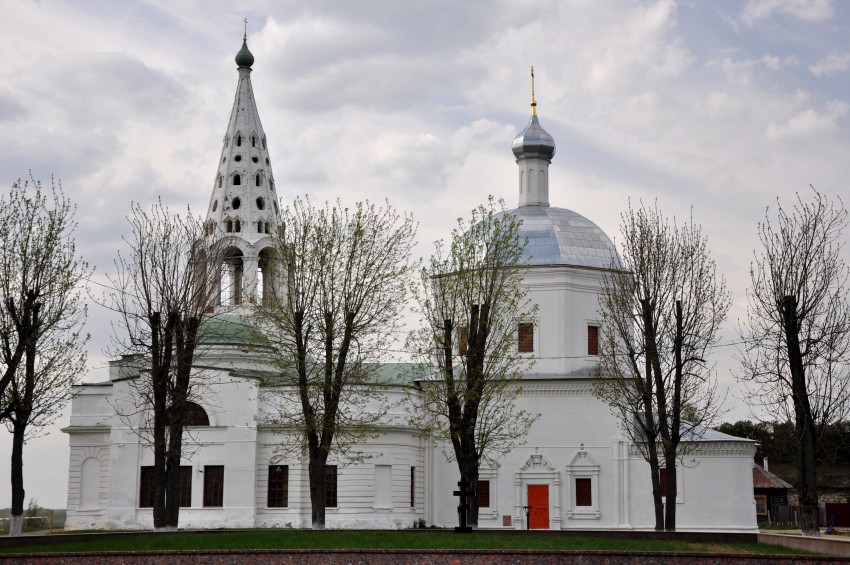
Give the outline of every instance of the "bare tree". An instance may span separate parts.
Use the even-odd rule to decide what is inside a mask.
[[[177,528],[179,519],[179,486],[180,464],[184,446],[184,425],[187,402],[192,396],[197,376],[192,374],[192,366],[199,343],[199,328],[211,309],[209,305],[218,292],[222,261],[222,242],[204,229],[201,221],[187,212],[185,216],[174,214],[158,202],[147,212],[134,203],[128,218],[131,233],[124,238],[129,250],[116,258],[116,273],[108,278],[116,290],[111,295],[111,306],[121,315],[115,338],[120,353],[140,355],[141,377],[133,382],[134,405],[131,412],[122,413],[127,418],[136,417],[134,429],[154,449],[154,527],[159,530]]]
[[[20,535],[22,526],[25,494],[23,470],[23,448],[26,440],[54,420],[70,397],[72,387],[84,371],[86,355],[84,349],[88,336],[81,333],[87,312],[81,289],[92,270],[77,254],[74,238],[76,223],[74,219],[75,208],[63,194],[60,186],[44,190],[40,182],[32,179],[14,183],[10,194],[0,198],[0,241],[3,251],[0,255],[0,292],[3,298],[0,313],[0,339],[2,343],[0,387],[0,420],[5,420],[13,438],[11,462],[12,510],[11,535]]]
[[[656,207],[635,210],[630,207],[621,217],[621,268],[617,265],[605,275],[600,301],[603,332],[600,347],[600,370],[595,382],[595,395],[606,401],[626,432],[650,465],[656,530],[676,530],[676,463],[700,436],[702,430],[716,419],[720,409],[713,366],[706,361],[708,349],[716,343],[720,326],[727,315],[731,300],[722,277],[718,276],[700,228],[690,220],[684,225],[671,224]],[[666,475],[666,491],[662,493],[660,474],[662,467]],[[670,502],[664,509],[663,498]]]
[[[741,357],[744,376],[755,388],[749,396],[753,406],[766,408],[775,418],[778,412],[794,423],[797,442],[797,479],[801,512],[801,525],[804,535],[819,536],[819,519],[816,474],[816,444],[825,427],[846,417],[850,409],[850,302],[848,298],[848,267],[841,257],[848,214],[839,198],[832,200],[814,190],[812,199],[806,202],[799,195],[792,211],[787,212],[778,201],[775,221],[768,210],[758,229],[763,250],[757,253],[750,269],[752,286],[748,293],[748,316],[741,329],[745,344]]]
[[[347,209],[337,202],[336,206],[315,207],[308,199],[297,199],[283,210],[274,252],[286,269],[287,291],[270,296],[255,307],[257,326],[265,333],[264,345],[282,374],[276,394],[266,396],[280,409],[270,423],[282,431],[283,448],[297,449],[308,456],[312,527],[319,530],[325,527],[326,488],[325,479],[327,459],[333,451],[339,457],[358,457],[354,447],[365,438],[376,435],[377,425],[387,410],[381,408],[376,386],[377,362],[395,339],[401,311],[406,305],[411,274],[410,251],[417,226],[409,216],[401,216],[388,205],[385,209],[366,202]]]
[[[422,327],[411,333],[407,345],[418,362],[420,394],[411,399],[416,406],[416,422],[432,432],[434,438],[452,445],[447,457],[456,461],[461,476],[476,490],[481,463],[496,466],[500,457],[525,441],[525,435],[538,416],[516,408],[515,401],[521,391],[519,381],[532,362],[518,352],[518,322],[535,319],[537,309],[526,297],[527,292],[523,284],[523,250],[526,243],[519,238],[520,220],[505,211],[503,202],[496,203],[491,196],[488,206],[474,208],[469,224],[460,219],[448,249],[439,241],[429,264],[421,270],[421,282],[417,298]],[[469,524],[477,525],[478,509],[474,497],[468,513]]]

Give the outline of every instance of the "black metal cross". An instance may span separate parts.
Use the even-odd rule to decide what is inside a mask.
[[[453,530],[457,533],[470,533],[473,531],[471,527],[467,525],[467,512],[470,506],[469,502],[469,498],[475,495],[471,488],[471,483],[465,478],[461,478],[461,480],[457,483],[460,488],[459,490],[453,491],[453,495],[459,497],[459,503],[458,507],[459,521],[460,525]]]

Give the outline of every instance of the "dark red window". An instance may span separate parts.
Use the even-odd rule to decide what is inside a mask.
[[[155,472],[153,466],[141,466],[140,483],[139,508],[153,508],[155,499],[154,491],[155,487]],[[191,507],[192,468],[189,466],[180,466],[179,494],[180,498],[179,507]]]
[[[575,480],[576,498],[576,506],[592,506],[592,492],[591,487],[592,483],[590,478],[578,478]]]
[[[337,465],[325,465],[325,490],[326,488],[325,505],[327,507],[337,507]]]
[[[223,507],[224,466],[218,465],[213,466],[204,466],[204,484],[203,507]]]
[[[188,466],[180,466],[179,496],[180,500],[179,505],[181,507],[191,507],[192,487],[192,467]]]
[[[154,505],[154,487],[155,479],[153,466],[141,466],[140,483],[139,508],[152,508]]]
[[[534,353],[534,327],[533,323],[518,323],[518,352],[523,353]]]
[[[410,470],[410,506],[411,508],[415,506],[415,475],[416,467],[411,465]]]
[[[288,465],[270,465],[269,470],[267,505],[269,508],[278,507],[288,507]]]
[[[490,484],[489,480],[479,480],[477,484],[477,503],[479,508],[490,508]]]
[[[667,468],[659,468],[659,479],[660,483],[661,495],[663,497],[667,495]]]
[[[588,326],[588,355],[599,355],[599,343],[598,326]]]

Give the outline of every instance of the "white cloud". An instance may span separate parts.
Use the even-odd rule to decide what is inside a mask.
[[[850,65],[850,53],[841,54],[831,53],[814,64],[809,66],[809,70],[816,76],[820,77],[825,76],[829,76],[847,70]]]
[[[832,100],[825,105],[823,113],[810,108],[796,114],[783,123],[769,122],[767,130],[767,138],[771,141],[779,141],[797,137],[807,137],[832,133],[837,130],[837,120],[847,114],[848,104],[842,101]]]
[[[832,0],[750,0],[743,9],[741,15],[743,21],[751,26],[756,21],[772,17],[776,12],[808,21],[822,21],[833,17],[833,5]]]
[[[742,85],[749,84],[753,77],[754,72],[761,68],[772,71],[780,70],[785,67],[790,67],[799,65],[799,59],[794,56],[789,56],[782,58],[771,54],[767,54],[757,59],[734,59],[730,57],[709,60],[706,64],[709,67],[719,68],[725,74],[728,81],[733,84]]]

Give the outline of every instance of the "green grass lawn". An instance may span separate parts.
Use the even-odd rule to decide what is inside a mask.
[[[502,549],[647,551],[756,553],[777,554],[800,553],[782,547],[754,544],[693,543],[676,541],[628,540],[539,535],[501,535],[489,533],[477,533],[462,535],[444,531],[351,531],[343,530],[321,531],[299,530],[248,530],[236,531],[147,535],[130,535],[120,538],[107,538],[71,543],[9,548],[0,548],[3,553],[100,551],[206,550],[245,549]]]

